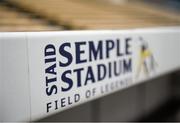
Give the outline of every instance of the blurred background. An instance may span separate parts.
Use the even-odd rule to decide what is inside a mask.
[[[157,27],[180,26],[180,0],[0,0],[0,32],[36,31],[50,31],[73,30],[101,30],[108,29],[115,30],[140,28]],[[180,121],[180,71],[178,71],[165,75],[149,81],[104,97],[84,104],[40,120],[41,121],[114,121]]]
[[[180,0],[0,0],[0,31],[31,31],[66,30],[83,30],[87,29],[91,30],[112,29],[127,29],[138,28],[166,26],[175,26],[180,25]]]

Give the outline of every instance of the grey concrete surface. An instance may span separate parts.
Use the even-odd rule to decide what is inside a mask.
[[[42,122],[66,122],[77,121],[75,122],[82,121],[92,121],[92,115],[93,111],[92,113],[93,108],[91,104],[91,102],[90,102],[83,104],[79,106],[77,106],[65,111],[63,111],[54,115],[47,117],[38,121]]]
[[[173,88],[172,83],[173,78],[172,74],[170,75],[163,76],[129,88],[112,94],[101,98],[81,105],[68,110],[64,111],[52,116],[45,118],[39,121],[135,121],[147,115],[165,102],[172,97],[173,93],[172,88]]]
[[[147,113],[152,111],[159,107],[161,105],[169,99],[170,99],[172,95],[171,86],[170,76],[164,76],[146,83],[145,86],[145,112],[147,112]]]

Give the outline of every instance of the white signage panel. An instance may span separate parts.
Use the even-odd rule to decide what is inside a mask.
[[[29,57],[30,78],[31,88],[31,109],[32,119],[35,119],[61,111],[82,103],[111,93],[116,91],[133,85],[144,80],[146,80],[172,70],[178,69],[180,65],[180,61],[177,55],[180,46],[179,44],[180,40],[179,35],[176,31],[161,31],[157,30],[151,31],[137,31],[124,31],[82,32],[75,32],[63,33],[59,32],[53,33],[31,33],[28,35]]]
[[[3,121],[12,121],[18,111],[25,109],[26,112],[23,119],[23,114],[16,119],[19,121],[29,120],[34,121],[83,103],[115,92],[156,77],[179,69],[180,67],[180,56],[179,52],[180,46],[180,28],[155,28],[153,29],[143,29],[120,31],[73,31],[51,32],[38,32],[16,33],[2,33],[3,40],[0,42],[4,47],[0,55],[3,56],[4,61],[3,68],[0,72],[1,74],[1,84],[6,86],[2,89],[2,93],[9,93],[8,97],[5,95],[2,96],[4,105],[1,114],[6,115],[9,111],[10,116],[3,117]],[[14,100],[21,106],[21,110],[11,110],[8,107],[9,102]],[[9,70],[13,76],[7,78],[2,76],[8,76]],[[21,100],[28,103],[20,104]],[[15,84],[14,85],[10,79],[14,80]],[[15,38],[9,38],[10,35]],[[13,49],[13,55],[12,53],[11,49]],[[7,49],[11,46],[10,50]],[[12,62],[11,66],[8,65]],[[8,72],[3,72],[5,70]],[[15,106],[16,104],[11,105]],[[18,107],[13,108],[17,109]]]

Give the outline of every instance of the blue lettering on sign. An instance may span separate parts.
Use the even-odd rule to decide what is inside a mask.
[[[69,42],[63,43],[58,46],[54,46],[53,44],[47,44],[44,49],[45,76],[46,94],[48,96],[56,94],[61,92],[65,92],[70,91],[73,87],[78,88],[102,81],[105,79],[109,79],[113,77],[117,77],[122,75],[127,74],[132,72],[132,59],[131,57],[132,53],[132,49],[131,45],[132,39],[128,37],[124,39],[114,39],[116,40],[111,39],[95,41],[83,41]],[[92,66],[84,66],[82,65],[88,62],[103,61],[108,59],[112,59],[112,61],[97,63]],[[81,64],[81,67],[76,68],[70,67],[72,64],[75,65]],[[57,75],[59,69],[62,74]],[[63,70],[64,67],[69,68]],[[75,75],[75,79],[71,78]],[[58,59],[61,57],[63,59]]]
[[[56,67],[56,50],[54,45],[50,44],[49,44],[45,47],[44,52],[45,59],[45,63],[47,66],[45,68],[45,72],[46,76],[45,81],[46,79],[46,94],[49,96],[53,94],[53,93],[56,94],[57,92],[57,86],[54,84],[52,83],[55,83],[57,81],[56,74],[57,76]]]

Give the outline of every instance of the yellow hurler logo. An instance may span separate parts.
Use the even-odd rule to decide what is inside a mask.
[[[156,62],[154,57],[153,54],[149,48],[148,43],[149,42],[147,42],[141,37],[139,38],[140,44],[140,52],[138,62],[137,73],[136,78],[140,78],[139,77],[142,71],[143,73],[146,77],[147,77],[151,75],[151,74],[155,72],[156,66],[158,66],[157,62]]]

